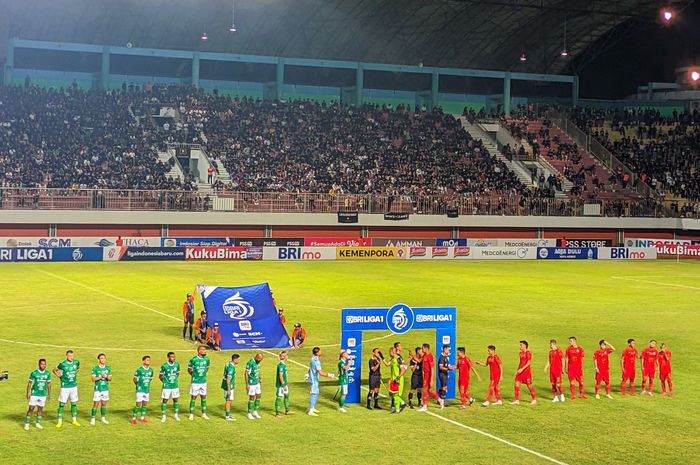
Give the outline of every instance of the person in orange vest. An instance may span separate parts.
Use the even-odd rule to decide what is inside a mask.
[[[213,181],[213,178],[214,170],[210,165],[207,170],[207,176],[208,182],[210,185]]]
[[[279,318],[282,325],[285,325],[287,320],[286,321],[286,317],[284,314],[284,310],[283,308],[279,308],[278,313]]]
[[[183,314],[183,321],[184,323],[182,336],[183,340],[186,340],[186,332],[189,327],[189,338],[192,342],[193,338],[194,312],[194,297],[192,294],[188,293],[185,301],[182,308]]]
[[[219,325],[216,321],[211,328],[210,326],[207,330],[206,342],[209,348],[215,351],[220,351],[221,334],[219,331]]]
[[[300,348],[304,345],[306,338],[306,332],[304,328],[302,328],[301,323],[295,323],[294,328],[291,339],[292,339],[292,343],[294,348]]]

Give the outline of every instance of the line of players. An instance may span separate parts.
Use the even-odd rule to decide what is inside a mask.
[[[471,362],[463,347],[458,348],[457,365],[450,365],[449,358],[451,349],[449,345],[443,346],[437,365],[427,343],[414,352],[410,352],[411,387],[408,406],[414,408],[412,400],[416,393],[419,410],[427,410],[428,397],[434,398],[443,409],[447,390],[449,371],[458,370],[458,385],[462,409],[473,404],[474,399],[469,392],[470,376],[471,371],[481,380],[474,364],[489,368],[489,387],[487,397],[481,406],[488,407],[494,397],[496,406],[503,404],[499,386],[503,380],[503,366],[494,346],[489,344],[487,360]],[[662,396],[672,396],[671,352],[663,342],[657,350],[657,341],[651,340],[646,348],[640,353],[635,347],[635,339],[628,339],[627,346],[623,351],[620,360],[622,372],[621,393],[625,397],[628,384],[631,395],[635,395],[635,382],[637,371],[637,360],[641,358],[642,378],[642,395],[653,396],[653,385],[658,365]],[[577,386],[579,398],[586,399],[584,384],[584,349],[578,345],[576,336],[569,337],[569,347],[564,351],[558,348],[556,339],[550,340],[550,350],[544,372],[549,374],[554,402],[565,402],[565,397],[562,380],[564,372],[568,376],[572,401],[577,398]],[[527,340],[520,341],[519,364],[514,376],[514,399],[511,404],[516,405],[520,403],[521,385],[525,385],[530,393],[532,406],[537,403],[532,377],[532,356]],[[601,340],[593,356],[595,375],[595,397],[600,400],[600,388],[604,383],[606,396],[611,399],[610,364],[609,356],[616,350],[607,340]],[[375,399],[374,408],[379,408],[377,401],[380,381],[380,360],[387,365],[378,349],[374,349],[372,359],[369,363],[369,393],[367,399],[367,408],[371,410],[371,398]],[[392,369],[391,378],[397,385],[397,389],[393,390],[390,382],[389,391],[392,395],[392,408],[400,412],[405,406],[401,398],[403,374],[407,367],[402,364],[402,372]],[[392,361],[401,351],[401,343],[395,343],[392,349]],[[436,370],[439,389],[435,393],[434,384]]]
[[[449,370],[458,370],[458,384],[462,409],[473,404],[474,399],[469,392],[470,376],[472,372],[481,380],[474,364],[489,367],[490,379],[488,395],[482,406],[488,406],[494,396],[498,405],[502,404],[500,385],[503,379],[503,366],[494,346],[489,346],[486,361],[471,362],[463,347],[458,347],[457,365],[449,364],[450,346],[443,346],[437,365],[427,343],[413,352],[409,350],[411,378],[408,406],[414,409],[413,398],[417,393],[417,408],[426,411],[430,396],[444,409]],[[631,395],[635,395],[637,359],[642,359],[642,394],[652,395],[655,372],[658,364],[663,395],[672,395],[671,353],[663,343],[657,351],[655,339],[639,354],[634,339],[629,339],[621,357],[622,376],[621,393],[625,395],[628,382]],[[563,402],[565,398],[562,385],[563,372],[568,374],[572,399],[576,399],[576,383],[581,398],[585,399],[583,380],[584,349],[577,345],[576,337],[571,337],[565,353],[558,348],[556,340],[550,340],[550,350],[545,372],[549,372],[554,402]],[[374,349],[369,364],[369,392],[367,396],[367,409],[381,409],[378,402],[382,363],[390,367],[389,392],[392,400],[391,413],[400,413],[407,405],[403,400],[404,376],[408,368],[403,361],[401,343],[397,342],[390,350],[391,359],[388,363],[378,349]],[[57,428],[62,428],[64,407],[70,401],[72,424],[78,427],[77,414],[78,391],[77,376],[80,364],[70,349],[63,360],[52,371],[60,380]],[[28,409],[24,427],[28,430],[36,407],[36,427],[41,429],[42,412],[51,393],[51,376],[45,359],[39,359],[38,368],[30,374],[27,386]],[[196,401],[199,397],[203,420],[207,418],[207,375],[210,365],[205,346],[198,346],[197,355],[189,359],[187,371],[191,375],[189,419],[193,421]],[[106,414],[112,370],[106,363],[106,354],[99,354],[91,375],[94,388],[90,424],[95,425],[99,408],[102,423],[108,424]],[[161,421],[166,422],[167,402],[172,399],[175,420],[179,421],[179,387],[180,365],[173,352],[169,352],[165,363],[160,367],[159,378],[162,383]],[[149,356],[143,356],[142,365],[135,370],[132,380],[137,391],[131,424],[145,423],[151,384],[155,374]],[[264,354],[258,353],[245,364],[245,380],[248,397],[247,418],[252,420],[261,418],[258,412],[262,391],[262,381],[259,366]],[[515,398],[511,405],[520,402],[520,385],[525,384],[530,391],[532,404],[537,403],[531,372],[532,355],[526,341],[520,341],[519,363],[514,382]],[[600,398],[600,387],[604,382],[607,396],[611,398],[609,355],[616,349],[609,343],[602,339],[594,356],[596,398]],[[291,415],[285,350],[279,354],[275,383],[276,391],[275,416]],[[231,408],[235,386],[236,367],[241,358],[234,353],[224,368],[221,387],[224,392],[225,420],[232,421]],[[308,414],[316,417],[315,401],[318,397],[318,376],[337,377],[320,369],[320,348],[314,348],[307,378],[311,386],[311,399]],[[348,387],[349,354],[344,349],[340,354],[337,365],[339,411],[345,413],[345,399]],[[434,390],[436,376],[439,384],[438,392]]]

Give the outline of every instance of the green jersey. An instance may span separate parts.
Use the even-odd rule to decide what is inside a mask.
[[[246,372],[248,375],[248,385],[255,385],[260,384],[259,367],[258,363],[254,359],[250,359],[246,365]]]
[[[210,364],[210,360],[207,356],[201,357],[197,355],[189,361],[188,367],[192,369],[192,375],[191,382],[195,384],[203,384],[207,382],[206,378],[207,374]]]
[[[235,388],[235,378],[236,368],[233,362],[229,361],[226,365],[223,372],[223,377],[221,387],[224,391],[228,389],[227,382],[227,378],[230,378],[230,386],[232,390]]]
[[[390,375],[391,379],[396,379],[400,377],[401,363],[400,359],[398,357],[396,358],[392,358],[390,362]]]
[[[101,367],[97,364],[92,370],[91,374],[98,378],[95,382],[94,391],[100,391],[100,392],[109,390],[109,381],[106,376],[112,375],[111,367],[107,366]]]
[[[51,376],[50,372],[46,370],[42,371],[37,369],[31,372],[29,376],[29,382],[31,382],[31,391],[30,395],[38,397],[47,397],[47,392],[48,386],[51,381]]]
[[[180,365],[177,361],[172,364],[165,362],[160,369],[160,375],[162,375],[163,389],[175,389],[179,388],[179,381]]]
[[[276,381],[276,387],[278,388],[282,387],[286,387],[288,383],[287,370],[287,366],[284,362],[280,361],[277,366]],[[282,378],[282,381],[279,379]]]
[[[346,368],[348,364],[348,362],[341,359],[339,359],[337,364],[338,370],[337,374],[338,382],[339,385],[343,385],[348,384],[348,376]]]
[[[60,382],[61,380],[61,388],[68,388],[77,387],[77,372],[80,366],[80,362],[74,359],[71,363],[65,360],[58,364],[57,368],[61,371]]]
[[[141,393],[150,393],[150,388],[151,382],[154,376],[154,371],[151,367],[147,368],[142,366],[135,371],[134,376],[136,380],[136,392]]]

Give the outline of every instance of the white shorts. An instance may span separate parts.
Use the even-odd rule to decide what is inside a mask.
[[[289,394],[289,387],[287,386],[283,386],[285,387],[281,387],[277,388],[277,395],[278,397],[282,397]]]
[[[174,388],[172,389],[162,389],[162,393],[161,396],[163,400],[174,399],[178,399],[180,396],[179,388]]]
[[[142,402],[148,402],[150,398],[150,394],[148,393],[137,392],[136,395],[136,401],[137,403]]]
[[[348,384],[343,384],[339,386],[340,395],[347,396],[348,392]]]
[[[30,396],[29,403],[30,407],[34,406],[39,407],[44,407],[46,402],[46,396]]]
[[[109,401],[109,391],[94,391],[93,398],[93,402],[104,401]]]
[[[261,394],[261,384],[257,384],[253,385],[249,385],[248,392],[248,396],[262,395]]]
[[[206,396],[207,394],[207,383],[194,383],[190,385],[190,390],[189,392],[191,396]]]
[[[69,400],[72,404],[78,402],[78,387],[71,387],[69,388],[60,388],[59,393],[58,399],[60,403],[65,403]]]

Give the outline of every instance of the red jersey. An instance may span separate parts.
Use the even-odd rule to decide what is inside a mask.
[[[629,368],[633,368],[636,364],[636,360],[638,357],[638,350],[629,347],[622,351],[622,359],[623,367]]]
[[[655,348],[648,348],[643,349],[641,356],[642,356],[642,362],[644,367],[652,369],[654,368],[658,357],[658,350]]]
[[[469,382],[470,376],[470,371],[473,365],[472,361],[466,356],[461,358],[459,356],[457,359],[457,366],[459,377],[459,384],[465,384]]]
[[[530,362],[532,358],[532,354],[529,350],[519,352],[519,364],[518,369],[521,369]],[[531,373],[531,366],[528,366],[521,374],[529,377]]]
[[[422,356],[422,366],[424,379],[427,379],[426,376],[429,377],[434,371],[435,363],[434,356],[429,353]]]
[[[582,368],[583,359],[584,355],[584,349],[580,347],[573,347],[569,346],[566,351],[566,356],[569,367],[574,368]]]
[[[562,360],[564,355],[562,351],[558,348],[553,350],[550,350],[549,355],[550,373],[553,375],[558,376],[562,374]]]
[[[604,349],[600,349],[595,351],[593,357],[598,369],[598,373],[604,374],[609,373],[609,354],[613,352],[613,350],[609,348]]]
[[[491,381],[496,381],[496,382],[500,381],[501,377],[501,361],[498,355],[494,354],[494,355],[487,357],[486,365],[490,367],[490,377]]]
[[[671,372],[671,358],[672,354],[669,350],[659,351],[658,357],[658,361],[659,367],[660,372],[665,374]]]

